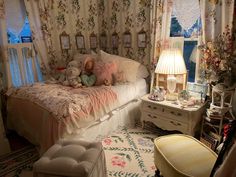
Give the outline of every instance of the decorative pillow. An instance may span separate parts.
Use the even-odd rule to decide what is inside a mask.
[[[123,76],[124,80],[122,81],[135,82],[136,80],[137,74],[140,63],[131,59],[130,59],[123,57],[115,55],[109,54],[101,50],[100,53],[100,59],[105,62],[111,62],[116,63],[118,67],[118,71],[122,73],[123,73],[124,77]]]
[[[130,82],[134,82],[136,81],[137,71],[138,73],[138,68],[140,64],[141,63],[131,61],[129,60],[124,60],[126,61],[122,61],[119,66],[119,71],[123,72],[125,80],[125,81]]]
[[[142,64],[140,64],[140,65],[137,72],[137,77],[136,75],[137,79],[143,78],[147,78],[149,75],[149,71],[148,73],[147,67]]]
[[[104,61],[105,62],[112,62],[117,64],[118,67],[121,61],[120,59],[116,57],[116,55],[109,54],[101,50],[100,51],[100,60]]]
[[[112,62],[108,62],[98,61],[96,62],[95,63],[95,64],[93,72],[96,76],[97,79],[95,85],[97,85],[97,86],[105,84],[106,85],[113,85],[114,83],[113,76],[114,78],[114,76],[117,72],[117,67],[116,63]]]
[[[77,52],[77,53],[74,54],[73,59],[74,60],[76,60],[80,65],[81,67],[82,65],[83,64],[85,59],[89,57],[94,59],[97,60],[98,59],[98,55],[96,54],[82,54]]]

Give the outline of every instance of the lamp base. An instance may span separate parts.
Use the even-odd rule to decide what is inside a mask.
[[[176,93],[168,93],[166,96],[166,100],[169,101],[176,101],[178,98],[178,94]]]

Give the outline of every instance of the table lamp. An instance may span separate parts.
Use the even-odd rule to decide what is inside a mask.
[[[155,71],[155,73],[162,74],[166,74],[167,76],[167,88],[169,92],[169,95],[167,95],[167,98],[169,98],[169,100],[176,100],[176,97],[173,96],[176,88],[176,85],[177,81],[175,75],[178,74],[186,74],[187,72],[185,63],[183,58],[182,53],[179,49],[171,48],[173,49],[167,49],[162,51],[157,64]]]

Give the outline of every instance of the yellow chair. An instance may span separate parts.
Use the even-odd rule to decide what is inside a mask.
[[[154,140],[154,162],[157,169],[156,176],[162,175],[164,177],[208,177],[213,176],[216,170],[222,163],[226,153],[232,145],[232,140],[235,136],[236,128],[236,123],[234,120],[231,125],[230,131],[226,140],[225,141],[219,156],[213,151],[205,145],[196,139],[190,136],[181,134],[176,134],[163,136],[159,137]]]

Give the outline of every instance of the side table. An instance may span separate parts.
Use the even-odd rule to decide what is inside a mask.
[[[146,121],[148,121],[153,123],[160,128],[164,129],[165,130],[177,130],[185,134],[189,135],[194,136],[198,128],[200,131],[200,123],[202,119],[202,116],[205,111],[205,104],[200,105],[195,107],[183,108],[179,105],[174,104],[170,101],[164,101],[156,102],[158,101],[153,101],[148,98],[149,94],[147,94],[141,98],[142,102],[141,107],[141,113],[142,111],[141,120],[143,127]]]

